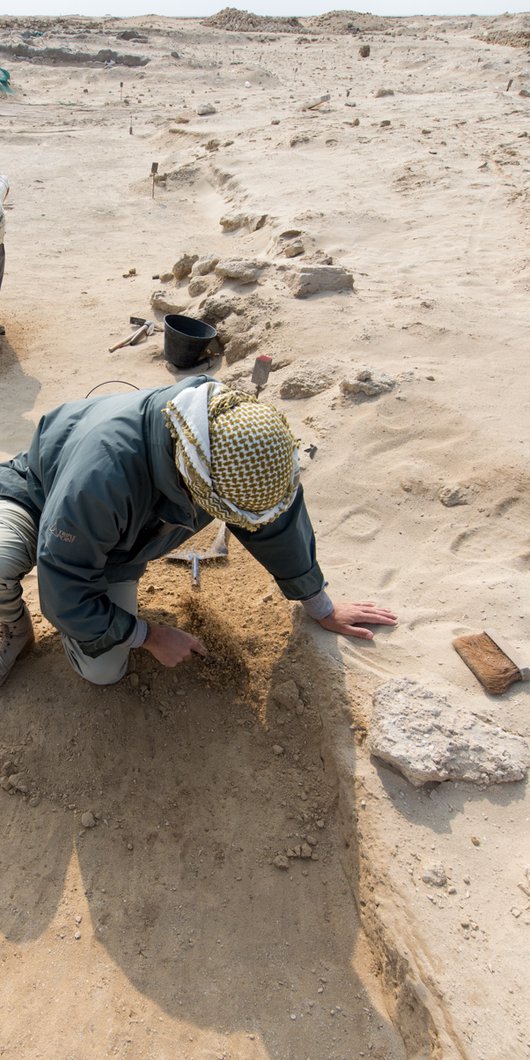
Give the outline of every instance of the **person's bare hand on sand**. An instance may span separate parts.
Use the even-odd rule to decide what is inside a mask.
[[[332,612],[326,617],[319,620],[319,624],[326,630],[348,636],[352,636],[370,640],[374,638],[374,633],[364,626],[369,625],[396,625],[397,617],[391,610],[379,607],[372,602],[363,602],[361,603],[347,603],[335,605]]]
[[[167,667],[175,667],[180,663],[191,658],[194,653],[203,656],[207,656],[207,651],[203,643],[198,639],[182,630],[162,624],[149,624],[148,634],[142,646],[148,651],[163,665]]]

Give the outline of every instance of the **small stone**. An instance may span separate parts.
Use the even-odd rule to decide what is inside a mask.
[[[289,258],[293,258],[301,255],[305,253],[305,248],[304,244],[301,240],[297,240],[286,244],[283,249],[283,253],[285,257]]]
[[[288,710],[295,710],[300,700],[299,690],[294,680],[290,679],[277,685],[272,688],[272,698],[278,705]]]
[[[41,801],[41,797],[40,793],[34,793],[28,801],[28,805],[33,808],[38,806]]]
[[[74,934],[74,938],[77,940],[81,939],[81,933],[80,931],[76,931]]]
[[[382,394],[390,392],[396,385],[396,380],[385,373],[366,368],[358,371],[356,375],[353,379],[343,379],[340,384],[340,389],[343,396],[349,398],[353,397],[359,400],[380,396]]]
[[[443,887],[447,882],[447,878],[444,866],[440,863],[434,863],[424,867],[422,874],[422,881],[432,886]]]
[[[284,754],[284,747],[278,744],[274,744],[272,748],[273,752],[276,756],[279,756]]]
[[[521,910],[515,907],[511,908],[511,912],[514,917],[515,918],[519,918],[521,915]]]
[[[381,98],[394,95],[394,90],[385,88],[381,88],[375,91],[375,98]]]
[[[17,791],[23,794],[27,793],[28,789],[27,781],[23,774],[19,773],[13,773],[9,778],[10,783],[13,788]]]
[[[78,914],[76,915],[75,916],[75,921],[78,925],[81,924],[82,920],[82,916]]]
[[[3,790],[8,791],[12,789],[13,785],[9,777],[4,775],[0,777],[0,786]]]
[[[447,507],[466,505],[469,503],[470,493],[469,488],[460,486],[453,487],[446,486],[440,489],[438,493],[438,497],[442,504]]]
[[[90,829],[96,827],[96,819],[92,811],[88,811],[83,813],[81,817],[81,822],[84,828]]]
[[[307,842],[301,844],[301,859],[307,859],[311,858],[313,852],[311,847]]]
[[[469,876],[464,876],[463,879],[463,883],[467,886],[469,886],[471,882],[471,880]]]
[[[206,116],[213,115],[217,113],[216,108],[212,104],[207,103],[197,106],[197,116]]]
[[[453,895],[457,893],[457,891],[456,887],[452,886],[451,885],[448,889],[448,894]]]
[[[138,674],[132,672],[129,676],[129,683],[132,688],[138,688],[140,681]]]
[[[324,819],[320,818],[316,820],[316,826],[320,829],[324,829],[325,827],[325,823]]]
[[[306,839],[307,843],[312,847],[316,847],[318,844],[318,840],[314,835],[310,834],[309,833],[306,837]]]
[[[480,847],[481,843],[480,839],[476,836],[472,836],[471,839],[472,844],[476,847]]]
[[[273,860],[274,866],[281,870],[287,870],[289,867],[289,861],[287,857],[283,855],[277,855]]]

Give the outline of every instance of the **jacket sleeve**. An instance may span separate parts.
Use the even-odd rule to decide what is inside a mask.
[[[128,520],[129,491],[114,489],[107,478],[97,492],[71,488],[59,499],[48,497],[40,522],[37,555],[37,570],[42,613],[58,630],[77,641],[85,654],[95,657],[128,639],[134,628],[136,620],[134,616],[111,602],[107,594],[108,584],[104,571],[108,552],[117,545]]]
[[[324,585],[324,577],[316,559],[316,545],[312,525],[304,502],[302,486],[300,486],[292,506],[276,520],[254,532],[230,525],[229,529],[258,562],[262,564],[274,578],[285,597],[292,600],[302,600],[318,594]]]

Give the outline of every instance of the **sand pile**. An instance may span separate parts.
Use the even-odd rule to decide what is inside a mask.
[[[308,18],[304,20],[304,28],[317,33],[330,33],[335,34],[363,32],[376,32],[387,31],[396,20],[388,18],[383,18],[366,13],[354,11],[331,11],[326,13]]]
[[[235,32],[252,32],[261,31],[283,33],[301,32],[303,25],[297,18],[260,16],[246,11],[228,7],[204,20],[203,24],[208,27]]]

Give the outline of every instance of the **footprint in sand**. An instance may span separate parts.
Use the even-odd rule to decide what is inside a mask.
[[[379,516],[374,510],[364,506],[357,506],[342,513],[340,520],[330,532],[331,534],[340,527],[342,533],[352,540],[359,541],[365,541],[372,540],[379,533],[382,528],[382,521]]]
[[[399,571],[395,568],[390,568],[382,572],[379,581],[379,588],[383,589],[388,588],[394,584],[399,573]]]
[[[471,560],[479,560],[490,559],[494,557],[501,558],[517,568],[528,566],[527,537],[522,540],[516,532],[507,532],[506,526],[493,523],[489,523],[467,529],[457,535],[450,544],[450,551]]]

